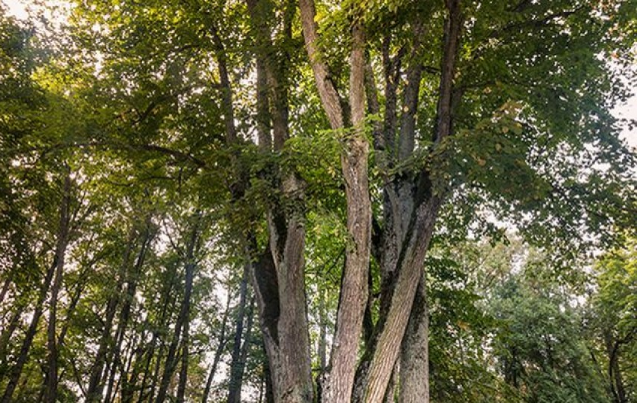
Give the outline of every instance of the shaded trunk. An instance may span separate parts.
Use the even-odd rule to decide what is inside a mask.
[[[395,273],[388,289],[391,296],[387,298],[386,307],[381,306],[381,319],[378,325],[374,348],[363,361],[359,369],[360,381],[357,385],[361,385],[357,390],[356,400],[362,400],[366,402],[377,402],[384,397],[393,366],[398,356],[412,308],[418,285],[422,276],[422,267],[429,245],[438,213],[443,200],[443,190],[435,188],[440,185],[432,183],[428,170],[422,170],[413,186],[413,211],[409,216],[408,225],[404,226],[404,240],[400,246]],[[452,133],[452,122],[453,82],[456,70],[456,60],[458,52],[462,20],[459,0],[447,0],[445,4],[447,9],[447,16],[444,29],[443,54],[441,61],[441,76],[435,125],[433,136],[435,147]],[[410,391],[404,390],[405,395],[411,395]]]
[[[251,338],[254,313],[254,299],[251,299],[246,314],[246,318],[245,330],[239,354],[236,372],[235,376],[237,377],[235,388],[236,386],[235,398],[237,403],[241,402],[241,389],[242,389],[244,373],[250,346],[252,341]]]
[[[104,370],[108,362],[110,347],[112,343],[112,329],[118,305],[120,301],[119,290],[121,290],[124,284],[126,271],[130,263],[131,254],[133,249],[136,232],[135,227],[131,228],[123,255],[122,263],[119,269],[117,283],[114,290],[111,290],[112,293],[107,302],[104,325],[100,339],[97,354],[91,372],[89,379],[89,385],[87,389],[87,403],[101,402],[103,395],[103,381],[109,372]]]
[[[6,360],[6,356],[10,341],[15,331],[19,325],[21,317],[24,312],[26,308],[26,302],[23,302],[14,307],[11,317],[0,335],[0,363],[7,364]],[[4,378],[3,365],[0,365],[0,378]]]
[[[37,331],[38,324],[43,312],[43,307],[48,291],[57,263],[55,262],[48,269],[38,297],[31,321],[27,330],[17,358],[14,365],[9,371],[7,377],[8,381],[0,403],[11,403],[13,395],[18,384],[24,367],[27,361],[29,352],[34,338]]]
[[[117,392],[117,387],[114,390],[116,373],[122,368],[122,361],[121,356],[123,345],[131,315],[132,306],[140,279],[145,258],[153,236],[151,232],[151,217],[147,216],[144,228],[143,238],[141,241],[141,246],[134,265],[132,269],[128,271],[126,282],[126,292],[122,303],[122,307],[120,311],[118,323],[115,334],[115,343],[111,350],[110,357],[110,374],[108,378],[105,402],[109,402],[114,399]],[[105,373],[109,373],[108,369]]]
[[[70,182],[70,178],[67,174],[64,185],[64,191],[60,211],[60,223],[57,234],[55,255],[52,263],[46,271],[44,280],[41,286],[33,315],[15,363],[7,375],[7,382],[5,390],[0,401],[2,403],[10,403],[21,376],[23,368],[27,361],[32,344],[37,331],[39,321],[43,313],[45,300],[55,278],[58,290],[61,283],[61,273],[64,262],[64,256],[68,242],[69,234]],[[54,361],[55,383],[49,382],[45,385],[47,393],[55,394],[55,390],[48,390],[57,388],[57,352],[54,338],[53,345],[47,345],[49,352],[47,359],[48,364]],[[51,332],[55,337],[55,320],[53,325],[49,324],[47,331],[47,343],[51,338]],[[52,373],[51,366],[47,365],[47,381]],[[57,290],[54,298],[57,303]]]
[[[188,372],[189,356],[189,352],[190,324],[189,315],[187,315],[184,324],[183,328],[181,346],[182,346],[181,357],[181,365],[176,400],[179,403],[183,403],[185,398],[185,394],[187,382]]]
[[[265,348],[268,357],[274,398],[276,402],[300,403],[313,401],[313,384],[311,376],[308,325],[306,313],[303,262],[304,228],[302,219],[293,218],[288,225],[289,230],[284,234],[285,238],[283,248],[276,247],[275,241],[271,240],[271,250],[262,254],[259,260],[252,265],[251,278],[258,308]],[[282,253],[277,253],[278,258],[285,257],[289,258],[275,263],[272,252],[282,249]],[[270,232],[276,235],[276,230]],[[255,250],[254,243],[251,249]]]
[[[419,283],[408,324],[402,344],[400,360],[400,384],[399,403],[429,403],[429,380],[428,335],[428,312],[426,298],[425,278],[423,275]]]
[[[314,389],[311,374],[311,363],[305,293],[303,252],[305,243],[304,184],[294,172],[283,172],[276,167],[272,168],[281,195],[268,209],[269,244],[265,251],[260,251],[252,234],[247,235],[247,254],[252,258],[251,279],[258,308],[264,343],[271,370],[274,400],[278,402],[312,402]],[[255,0],[249,0],[248,7],[259,45],[257,54],[258,64],[262,67],[261,74],[265,74],[269,92],[270,111],[265,110],[266,102],[259,102],[259,115],[267,118],[272,125],[271,135],[267,124],[259,125],[260,150],[267,151],[270,138],[275,151],[284,152],[283,147],[289,136],[288,130],[287,63],[290,57],[275,57],[276,53],[271,37],[269,24],[276,19],[275,14],[262,7],[265,3]],[[283,36],[291,38],[291,27],[295,10],[293,2],[287,2],[283,11]],[[261,86],[265,83],[261,77]]]
[[[0,290],[0,303],[1,305],[4,301],[11,287],[12,282],[13,280],[13,276],[15,269],[9,272],[3,283],[3,285],[1,289]]]
[[[238,403],[241,399],[241,390],[243,371],[243,364],[241,361],[241,343],[243,335],[244,319],[246,311],[247,295],[247,286],[249,269],[249,265],[245,264],[242,279],[240,285],[240,296],[236,314],[234,340],[230,368],[230,374],[228,396],[228,403]]]
[[[609,357],[608,366],[608,378],[610,383],[610,387],[613,397],[614,403],[626,403],[628,402],[619,364],[619,355],[618,353],[620,342],[613,340],[613,336],[608,331],[604,336],[606,348]]]
[[[140,345],[136,345],[126,370],[121,373],[120,376],[125,381],[122,385],[121,398],[121,403],[131,403],[134,397],[134,393],[137,388],[137,384],[144,354],[145,348]],[[145,341],[147,336],[147,332],[143,331],[140,337],[141,344]],[[132,372],[129,379],[130,367],[132,364]]]
[[[169,346],[162,377],[156,399],[156,403],[163,403],[167,398],[167,393],[169,385],[177,363],[176,354],[183,328],[188,320],[190,313],[190,303],[194,278],[195,260],[194,256],[196,244],[198,240],[198,235],[201,216],[201,212],[197,212],[193,218],[193,226],[191,234],[187,244],[185,271],[185,277],[184,294],[179,315],[177,321],[170,346]]]
[[[385,403],[393,403],[396,401],[397,393],[399,390],[399,382],[401,366],[400,365],[400,360],[397,360],[392,371],[392,374],[386,392],[384,400]]]
[[[221,329],[219,334],[217,347],[215,353],[210,371],[207,378],[203,395],[202,399],[202,403],[207,403],[208,398],[210,393],[213,380],[217,370],[218,365],[220,361],[227,342],[226,337],[226,332],[228,319],[230,310],[231,294],[229,291],[227,299],[226,305],[221,325]]]
[[[164,285],[161,293],[163,301],[161,310],[158,321],[154,324],[155,329],[152,331],[153,335],[147,349],[147,356],[139,394],[138,403],[147,402],[152,402],[160,365],[165,344],[161,341],[154,369],[151,374],[150,368],[156,349],[156,345],[160,339],[157,327],[164,326],[170,307],[174,305],[175,300],[172,296],[172,291],[176,276],[176,270],[172,269],[169,280]],[[152,380],[147,395],[146,391],[146,386],[149,376]]]
[[[322,288],[318,290],[319,294],[319,339],[318,350],[320,370],[321,375],[326,371],[327,367],[327,332],[328,320],[327,315],[325,290]]]
[[[71,183],[70,172],[67,172],[64,183],[62,204],[60,211],[60,220],[57,238],[55,271],[49,303],[49,320],[47,330],[47,367],[45,391],[45,401],[48,403],[55,403],[57,397],[58,375],[58,351],[56,327],[57,323],[57,308],[59,292],[62,285],[66,249],[68,244],[70,213],[70,203]]]

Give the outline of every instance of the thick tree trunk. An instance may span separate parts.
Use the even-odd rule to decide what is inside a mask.
[[[356,367],[359,342],[367,300],[368,286],[368,273],[371,245],[371,206],[367,170],[369,147],[364,134],[365,97],[364,73],[365,69],[365,42],[363,28],[359,20],[362,16],[356,15],[352,31],[352,49],[350,57],[350,90],[349,95],[353,132],[352,136],[346,140],[341,162],[344,179],[347,202],[347,227],[350,244],[346,251],[346,262],[343,274],[335,334],[330,363],[330,369],[324,380],[323,399],[328,402],[350,402]],[[318,43],[318,31],[315,19],[316,12],[313,0],[300,0],[300,6],[302,27],[305,44],[322,104],[333,130],[341,130],[345,128],[346,117],[334,84],[331,80],[328,67],[322,60]]]
[[[392,371],[398,355],[422,272],[422,264],[432,236],[434,226],[441,201],[438,197],[431,196],[428,200],[420,205],[416,212],[411,232],[412,234],[405,243],[403,256],[392,296],[391,303],[376,342],[373,357],[368,369],[363,369],[363,376],[366,387],[362,398],[366,402],[378,402],[383,399]]]
[[[258,308],[264,343],[270,366],[275,402],[312,402],[314,393],[311,372],[311,363],[305,293],[303,252],[305,241],[303,183],[293,172],[284,172],[273,167],[282,197],[274,201],[268,212],[269,246],[265,252],[259,252],[255,239],[251,234],[247,234],[248,254],[252,259],[251,279]],[[258,106],[263,123],[259,125],[260,150],[267,152],[270,143],[276,152],[284,152],[283,147],[288,138],[288,105],[286,71],[287,57],[275,58],[269,25],[274,14],[266,8],[260,9],[262,2],[250,0],[248,6],[253,26],[257,34],[258,46],[257,59],[260,73],[266,77],[259,77],[258,89],[263,93],[265,82],[270,89],[268,103],[262,98]],[[283,35],[291,39],[291,23],[295,8],[286,6],[283,13]],[[269,131],[268,122],[272,122],[272,135]],[[269,103],[271,110],[265,110]]]
[[[399,403],[429,403],[429,379],[428,346],[428,312],[426,302],[426,296],[425,279],[423,275],[418,286],[408,324],[402,344],[400,360],[400,384]]]
[[[428,172],[424,169],[413,186],[413,213],[409,214],[408,225],[400,227],[397,223],[404,222],[405,215],[403,211],[393,221],[395,229],[404,231],[403,242],[397,236],[400,246],[395,273],[388,287],[389,295],[381,305],[381,318],[379,322],[375,346],[371,358],[364,360],[360,370],[361,384],[366,386],[360,388],[357,398],[369,402],[378,402],[385,394],[394,363],[397,358],[411,312],[418,283],[421,279],[424,260],[431,238],[439,209],[442,203],[442,189],[435,189],[438,185],[432,183]],[[445,3],[448,13],[444,29],[443,55],[441,62],[441,79],[438,97],[437,113],[433,137],[436,146],[452,133],[452,101],[453,87],[462,21],[459,0],[447,0]],[[410,146],[409,141],[401,141],[403,155]],[[403,390],[406,395],[413,394],[407,390]],[[397,206],[392,209],[392,214],[397,211]],[[402,119],[410,118],[407,113]],[[405,93],[407,103],[409,94]]]
[[[277,222],[280,223],[281,217],[270,218],[270,256],[262,260],[262,265],[253,277],[261,277],[262,272],[271,272],[266,277],[274,276],[276,284],[276,295],[263,292],[255,294],[258,303],[264,329],[264,341],[270,364],[275,402],[285,403],[311,402],[313,398],[313,384],[311,374],[310,349],[305,298],[304,267],[303,255],[305,236],[304,219],[301,212],[295,212],[289,219],[284,233],[278,233]],[[298,184],[293,177],[288,190],[293,194]],[[267,289],[262,287],[263,279],[255,279],[262,292]],[[271,318],[272,308],[276,303],[276,316]]]

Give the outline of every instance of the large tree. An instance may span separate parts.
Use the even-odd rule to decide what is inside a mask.
[[[428,313],[425,261],[433,239],[455,242],[468,234],[479,237],[498,236],[501,226],[515,227],[530,241],[554,250],[565,261],[618,238],[619,229],[635,226],[635,158],[618,137],[619,126],[609,110],[628,95],[621,78],[629,73],[634,41],[635,1],[465,2],[461,0],[341,2],[280,0],[144,2],[94,0],[74,2],[68,36],[39,78],[64,113],[46,117],[49,135],[7,146],[6,162],[32,157],[38,168],[58,164],[57,187],[64,190],[65,163],[78,173],[77,185],[87,200],[67,200],[76,194],[65,189],[47,219],[50,238],[60,256],[70,250],[105,250],[104,261],[87,270],[109,286],[82,288],[82,277],[72,277],[77,265],[54,259],[33,310],[40,316],[48,300],[47,397],[55,396],[54,381],[58,376],[57,302],[70,308],[72,299],[59,297],[60,284],[70,296],[75,285],[83,325],[74,330],[76,344],[89,339],[97,350],[64,367],[91,374],[89,383],[80,387],[89,400],[133,399],[162,401],[170,394],[183,401],[196,364],[197,322],[204,278],[197,274],[207,248],[229,269],[246,274],[239,293],[229,390],[232,400],[241,395],[240,378],[251,341],[245,302],[253,292],[268,364],[262,370],[276,402],[429,401]],[[313,317],[308,317],[308,308],[319,307],[319,380],[312,379]],[[65,234],[69,206],[93,206],[74,234]],[[213,362],[224,356],[229,320],[225,313]],[[10,397],[23,369],[13,365],[18,377],[5,388]],[[207,395],[218,367],[215,363],[205,382]],[[30,344],[38,324],[23,339]],[[83,118],[71,123],[69,109]],[[25,316],[15,301],[16,320]],[[173,378],[179,377],[177,391],[170,391]]]

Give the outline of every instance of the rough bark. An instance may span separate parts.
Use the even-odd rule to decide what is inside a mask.
[[[403,226],[404,238],[397,261],[395,274],[388,288],[391,295],[385,307],[381,306],[381,320],[378,329],[375,347],[372,358],[364,362],[360,369],[363,387],[361,393],[364,402],[376,402],[383,398],[391,373],[393,365],[398,355],[412,307],[417,287],[421,277],[422,267],[442,200],[441,190],[433,188],[428,171],[423,170],[414,184],[413,203],[413,213],[409,214],[408,225]],[[446,4],[448,16],[445,22],[443,52],[441,63],[441,81],[439,90],[436,122],[433,135],[435,142],[434,147],[441,141],[452,133],[452,107],[453,81],[455,74],[462,19],[459,0],[448,0]],[[404,214],[400,214],[400,218],[404,218]]]
[[[347,143],[341,161],[345,183],[345,189],[347,204],[347,227],[350,244],[346,249],[345,267],[341,284],[341,291],[329,371],[325,382],[324,399],[329,402],[350,402],[356,367],[359,342],[368,295],[368,273],[371,245],[371,203],[369,197],[368,170],[368,144],[364,135],[365,96],[364,91],[364,36],[361,26],[355,25],[353,29],[353,47],[350,59],[350,102],[354,133]]]
[[[340,159],[344,178],[347,203],[347,227],[350,244],[346,252],[346,263],[342,278],[340,300],[329,371],[324,378],[323,399],[329,402],[350,402],[356,367],[358,347],[367,299],[368,287],[367,276],[371,247],[371,208],[367,170],[369,147],[364,134],[365,96],[365,42],[363,28],[358,15],[354,15],[355,20],[352,30],[352,49],[350,57],[350,88],[349,94],[353,131],[345,141],[345,147]],[[312,0],[300,0],[300,6],[302,27],[305,45],[323,107],[333,130],[344,130],[346,120],[335,85],[330,78],[328,66],[321,60],[321,53],[318,47],[318,36],[315,18],[315,6]]]
[[[301,212],[298,211],[288,218],[283,233],[279,227],[281,218],[270,217],[270,252],[275,273],[278,292],[278,313],[274,332],[268,331],[264,339],[270,362],[275,402],[311,402],[313,398],[313,384],[311,374],[310,349],[305,298],[304,267],[303,255],[305,240],[304,219]],[[298,184],[293,180],[287,186],[289,194],[293,194]]]
[[[305,220],[303,210],[303,182],[292,172],[281,172],[275,168],[272,173],[277,179],[281,197],[273,201],[268,213],[269,244],[267,250],[260,251],[253,236],[247,233],[247,255],[251,257],[251,277],[272,378],[274,398],[276,402],[311,402],[313,398],[313,385],[311,376],[309,336],[308,332],[305,293],[303,256],[305,239]],[[275,49],[272,43],[267,22],[274,14],[265,14],[258,12],[261,2],[248,0],[248,7],[253,25],[258,33],[257,37],[260,45],[257,52],[257,58],[267,77],[270,111],[258,111],[263,115],[267,113],[271,122],[274,150],[281,152],[288,137],[288,111],[286,72],[282,67],[287,62],[274,59]],[[291,36],[290,26],[294,9],[285,7],[283,34],[287,37]],[[270,139],[270,133],[259,133],[259,139]],[[267,151],[267,142],[259,145],[263,151]],[[259,125],[259,130],[268,130],[267,125]],[[261,102],[259,107],[264,108],[266,102]]]
[[[441,201],[439,197],[429,196],[428,200],[420,205],[416,211],[411,226],[411,233],[401,255],[400,269],[398,273],[391,300],[391,304],[384,320],[382,329],[379,334],[369,368],[365,370],[364,376],[366,385],[363,397],[364,402],[378,402],[383,399],[391,374],[393,367],[398,355],[418,284],[422,273],[422,264],[432,236],[434,226]]]
[[[417,290],[405,335],[403,339],[400,360],[400,384],[399,403],[429,403],[429,372],[428,339],[428,312],[426,302],[425,276],[422,276]]]
[[[318,28],[315,19],[316,14],[315,5],[313,0],[300,0],[300,13],[305,46],[312,68],[319,95],[331,126],[332,130],[342,130],[345,124],[343,111],[337,90],[332,80],[328,67],[322,60],[320,51],[318,47]]]

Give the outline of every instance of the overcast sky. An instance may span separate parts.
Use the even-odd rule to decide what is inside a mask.
[[[637,121],[637,96],[633,96],[626,104],[615,109],[615,117],[632,120]],[[6,5],[8,6],[9,14],[13,15],[21,19],[27,19],[26,5],[33,2],[33,0],[0,0]],[[637,127],[630,131],[626,126],[622,133],[622,137],[625,138],[631,147],[637,148]],[[637,89],[633,88],[633,92],[637,92]]]

